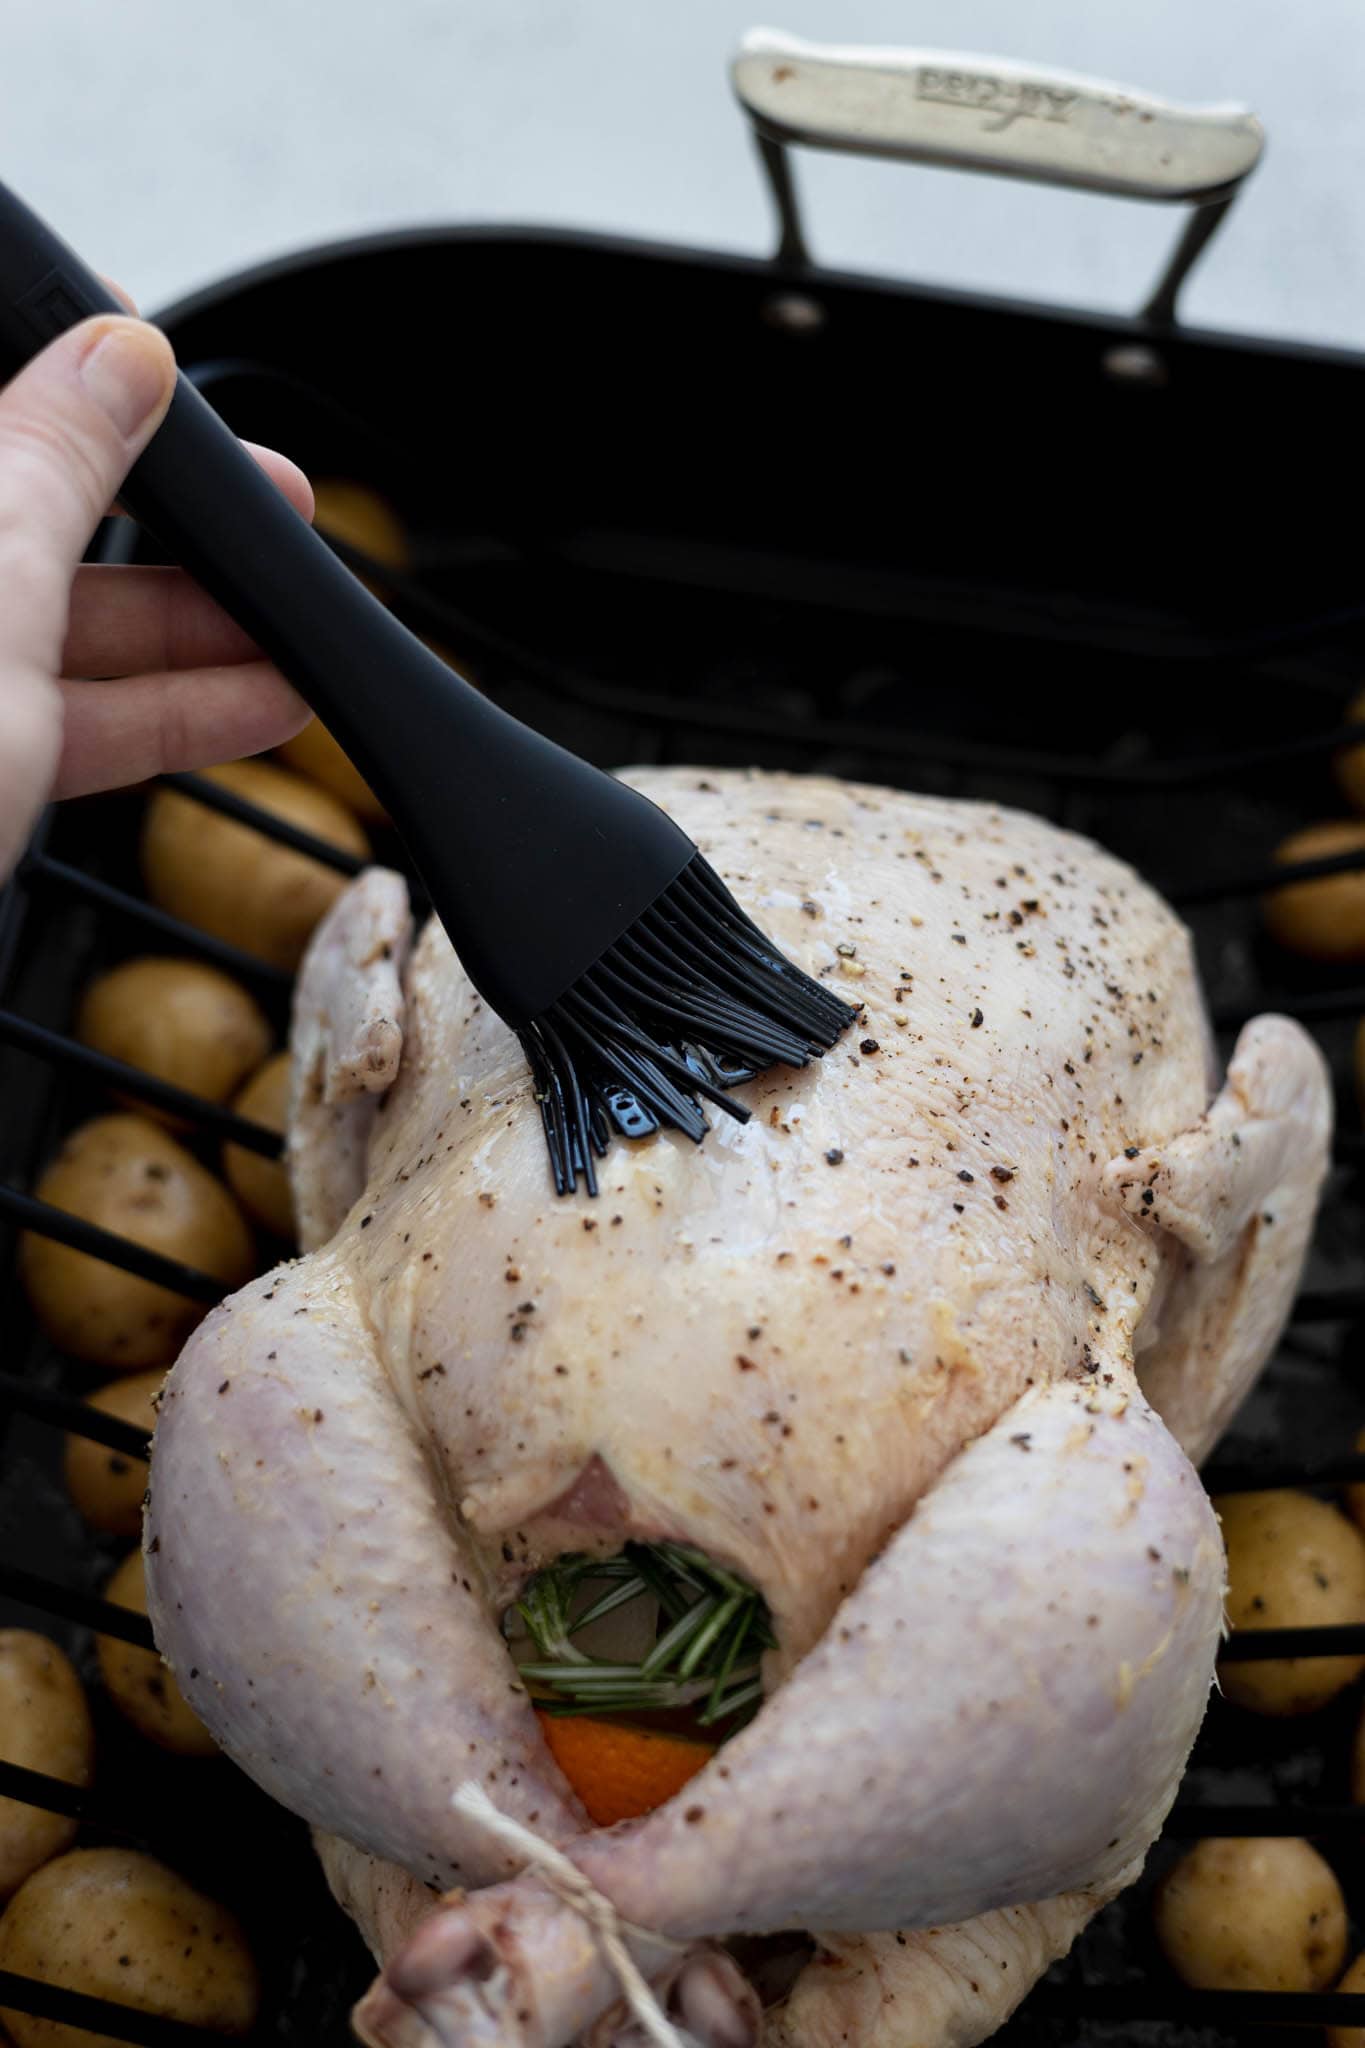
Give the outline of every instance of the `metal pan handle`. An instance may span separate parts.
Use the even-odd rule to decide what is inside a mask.
[[[1131,198],[1193,204],[1194,214],[1142,316],[1155,324],[1172,324],[1179,288],[1262,152],[1265,133],[1253,113],[1236,106],[1185,106],[1087,77],[1007,60],[940,51],[820,45],[762,27],[746,33],[731,66],[734,89],[753,126],[778,211],[782,232],[776,259],[791,267],[812,267],[785,147],[793,144],[1004,175]]]

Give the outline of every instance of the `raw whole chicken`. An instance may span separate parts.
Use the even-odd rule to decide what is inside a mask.
[[[545,2048],[640,2039],[592,1911],[451,1796],[472,1780],[508,1818],[562,1851],[679,2030],[715,2048],[938,2048],[987,2036],[1096,1909],[1132,1877],[1161,1825],[1206,1705],[1220,1624],[1224,1553],[1195,1470],[1273,1346],[1289,1308],[1327,1159],[1330,1095],[1319,1054],[1292,1021],[1264,1017],[1245,1029],[1220,1089],[1186,930],[1133,872],[1086,841],[1021,814],[811,778],[656,769],[630,778],[672,813],[783,949],[866,1008],[824,1061],[750,1083],[748,1125],[612,1147],[597,1201],[552,1196],[539,1117],[517,1043],[473,992],[434,922],[412,948],[402,881],[380,870],[362,876],[319,928],[297,989],[291,1164],[305,1255],[246,1287],[202,1324],[168,1380],[156,1438],[145,1549],[155,1633],[190,1702],[238,1764],[315,1827],[330,1880],[384,1967],[356,2022],[382,2048]],[[498,1625],[529,1572],[568,1551],[616,1552],[626,1538],[682,1540],[748,1578],[766,1597],[776,1635],[759,1713],[677,1797],[640,1821],[595,1830],[552,1761]],[[726,1938],[799,1928],[815,1950],[782,2002],[764,2014]]]

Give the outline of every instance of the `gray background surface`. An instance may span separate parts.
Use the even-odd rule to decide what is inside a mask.
[[[1245,101],[1261,113],[1270,151],[1187,297],[1185,317],[1200,324],[1365,346],[1365,10],[1357,0],[1141,0],[918,0],[787,0],[772,14],[733,0],[149,0],[5,0],[0,169],[90,256],[151,306],[257,258],[360,230],[431,221],[552,221],[742,252],[766,249],[772,229],[747,138],[729,92],[725,65],[739,33],[757,19],[822,40],[925,43],[1047,61],[1184,99]],[[1170,211],[941,173],[806,155],[800,168],[816,252],[841,265],[1106,309],[1136,306],[1177,222]]]

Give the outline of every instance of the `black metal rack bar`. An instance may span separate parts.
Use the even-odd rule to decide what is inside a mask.
[[[205,2048],[205,2043],[221,2043],[223,2037],[192,2025],[70,1990],[6,1970],[0,1970],[0,2007],[15,2007],[66,2026],[84,2029],[97,2036],[107,2035],[148,2048]],[[244,2048],[253,2048],[259,2037],[238,2037]]]
[[[15,1374],[0,1372],[0,1407],[9,1406],[92,1440],[131,1457],[145,1459],[149,1456],[150,1434],[67,1393],[38,1385]]]
[[[29,1229],[189,1298],[215,1305],[225,1294],[223,1284],[211,1277],[24,1193],[0,1183],[0,1214]]]
[[[1258,897],[1293,884],[1358,872],[1365,869],[1365,843],[1360,848],[1345,853],[1265,867],[1246,875],[1212,880],[1171,891],[1169,899],[1177,907],[1183,909],[1243,897]]]
[[[1235,1629],[1219,1650],[1220,1662],[1263,1662],[1296,1657],[1365,1656],[1365,1624],[1255,1630]]]
[[[224,1105],[204,1099],[144,1071],[6,1010],[0,1010],[0,1040],[62,1065],[77,1070],[115,1090],[135,1095],[184,1123],[198,1125],[223,1139],[267,1158],[279,1158],[284,1147],[281,1135],[242,1117]]]
[[[1279,1837],[1318,1839],[1344,1836],[1356,1847],[1365,1845],[1365,1807],[1357,1805],[1323,1804],[1276,1806],[1249,1804],[1230,1805],[1177,1801],[1162,1831],[1166,1838],[1195,1839],[1210,1837],[1258,1838]]]
[[[1329,1991],[1325,1992],[1213,1991],[1194,1990],[1172,1981],[1168,1986],[1139,1980],[1117,1985],[1041,1986],[1030,1996],[1030,2011],[1038,2016],[1097,2022],[1165,2020],[1187,2028],[1209,2028],[1234,2031],[1243,2027],[1365,2026],[1365,1993]]]
[[[290,973],[188,924],[144,900],[43,853],[26,859],[19,870],[19,883],[30,888],[52,887],[156,933],[179,948],[202,957],[231,975],[276,996],[285,992],[293,985]]]
[[[80,1590],[60,1585],[39,1575],[0,1560],[0,1593],[39,1610],[55,1614],[102,1634],[116,1637],[140,1648],[156,1650],[150,1622],[145,1616]]]
[[[1339,1457],[1320,1460],[1288,1461],[1251,1466],[1213,1464],[1202,1468],[1201,1475],[1207,1490],[1214,1495],[1288,1488],[1323,1487],[1365,1483],[1365,1452],[1353,1452]]]
[[[1238,1030],[1255,1015],[1271,1011],[1291,1017],[1307,1025],[1365,1015],[1365,985],[1310,992],[1269,992],[1258,996],[1254,1007],[1245,1003],[1213,1005],[1211,1014],[1216,1029],[1221,1033]],[[1359,1146],[1359,1140],[1338,1138],[1337,1143]]]
[[[259,831],[276,842],[349,876],[358,875],[366,864],[364,859],[302,830],[286,820],[260,808],[230,789],[202,775],[186,772],[168,772],[157,777],[158,782],[212,810]]]
[[[120,1806],[101,1791],[82,1786],[0,1759],[0,1795],[73,1819],[103,1834],[120,1837],[135,1846],[151,1847],[143,1819],[132,1809]]]

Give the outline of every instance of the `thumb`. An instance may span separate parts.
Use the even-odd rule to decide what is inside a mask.
[[[167,410],[174,388],[175,359],[165,337],[141,320],[119,316],[98,316],[55,340],[0,392],[0,667],[30,666],[50,676],[57,670],[65,634],[71,579],[97,525]]]

